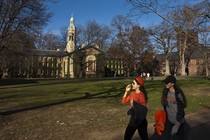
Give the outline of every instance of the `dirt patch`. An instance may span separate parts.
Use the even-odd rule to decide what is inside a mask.
[[[10,124],[14,119],[15,118],[11,115],[3,116],[5,115],[0,115],[0,126],[6,126],[10,125]]]
[[[201,92],[205,94],[206,95],[210,96],[210,87],[208,88],[201,89]]]
[[[196,89],[198,90],[191,95],[195,95],[193,96],[205,95],[210,96],[210,87],[206,87],[208,88]]]
[[[50,107],[22,112],[16,114],[4,116],[0,116],[0,136],[2,140],[9,140],[13,139],[20,140],[28,139],[33,140],[41,139],[50,140],[63,140],[67,139],[76,140],[82,139],[91,140],[122,140],[123,138],[125,129],[128,122],[129,118],[126,113],[127,106],[123,107],[119,107],[108,105],[109,104],[98,107],[95,107],[91,105],[87,104],[83,104],[77,105],[66,104],[66,105]],[[197,115],[193,113],[186,116],[187,120],[193,123],[193,120],[198,120],[195,122],[199,123],[199,119],[205,121],[205,118],[199,118],[200,114],[208,114],[206,110]],[[149,124],[148,129],[150,135],[154,133],[153,120],[148,120]],[[134,136],[135,140],[139,139],[137,131]]]
[[[90,105],[76,105],[66,104],[66,105],[50,107],[23,112],[17,113],[12,115],[0,116],[0,135],[1,139],[6,140],[10,140],[15,138],[17,140],[29,139],[32,140],[43,139],[48,140],[69,139],[74,140],[83,139],[92,140],[96,139],[98,140],[117,139],[122,139],[123,134],[126,122],[127,122],[127,117],[124,113],[126,112],[121,110],[123,108],[114,108],[111,106],[106,106],[94,107]]]

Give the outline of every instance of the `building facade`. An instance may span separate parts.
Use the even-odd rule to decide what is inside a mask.
[[[27,54],[23,55],[21,61],[18,61],[18,66],[14,65],[9,67],[6,65],[2,65],[0,71],[0,78],[73,78],[98,77],[105,77],[126,76],[126,67],[123,60],[111,58],[107,57],[98,45],[94,45],[88,46],[82,45],[80,49],[76,47],[76,29],[73,17],[70,17],[70,22],[67,33],[67,42],[66,46],[64,50],[41,50],[37,49],[33,50]],[[191,57],[188,65],[186,71],[189,75],[204,75],[208,72],[210,76],[210,49],[205,53],[206,57],[205,58],[202,49],[198,50],[193,53]],[[179,75],[179,56],[177,52],[173,52],[169,54],[168,59],[170,67],[170,73]],[[154,58],[158,61],[157,65],[158,65],[157,75],[165,75],[166,70],[166,66],[165,55],[161,54],[157,54]],[[5,60],[1,59],[0,60],[0,64],[5,64],[1,62]],[[156,75],[155,73],[151,75]]]
[[[104,60],[102,59],[104,52],[100,50],[98,45],[87,46],[83,45],[80,49],[76,48],[76,28],[74,23],[74,19],[72,16],[70,19],[70,23],[68,27],[67,42],[66,46],[64,50],[42,50],[36,49],[29,52],[23,56],[24,58],[22,62],[18,62],[20,66],[16,66],[12,69],[6,66],[2,68],[1,73],[1,78],[65,78],[88,77],[94,77],[104,72],[104,63],[98,61]]]
[[[185,70],[187,76],[188,75],[194,76],[201,75],[210,75],[210,49],[206,49],[205,51],[201,49],[197,48],[191,55],[191,57],[189,61],[189,63]],[[181,74],[180,70],[179,57],[178,52],[170,52],[168,56],[168,60],[170,72],[170,74],[180,75]],[[157,54],[155,57],[155,58],[159,63],[159,70],[158,74],[161,75],[165,75],[166,69],[166,64],[165,55],[163,54]]]

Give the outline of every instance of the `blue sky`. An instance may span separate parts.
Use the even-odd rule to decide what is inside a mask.
[[[45,33],[49,31],[55,34],[60,34],[60,31],[61,27],[68,26],[72,14],[74,18],[76,26],[79,25],[85,25],[86,22],[90,20],[94,20],[98,23],[102,25],[106,25],[109,26],[114,16],[119,15],[125,15],[125,16],[129,13],[130,9],[129,5],[126,2],[126,0],[55,0],[58,2],[56,3],[49,3],[48,5],[49,11],[53,12],[53,16],[50,20],[48,24],[45,29]],[[146,16],[139,18],[136,17],[134,22],[138,21],[139,25],[142,27],[148,27],[149,25],[153,25],[158,23],[160,22],[160,18],[156,15],[148,15],[150,16]],[[192,1],[188,1],[188,3],[198,2],[198,0],[190,0]],[[172,2],[169,0],[161,0],[161,2]]]
[[[126,1],[127,0],[56,0],[59,2],[55,3],[49,3],[48,5],[49,11],[53,12],[53,16],[45,29],[45,32],[50,31],[56,34],[59,34],[60,32],[61,27],[69,25],[69,21],[71,17],[72,14],[76,22],[74,23],[77,25],[84,25],[87,21],[92,20],[93,20],[102,25],[107,25],[109,26],[113,17],[117,15],[124,15],[128,14],[130,9],[128,4],[127,6]],[[153,23],[155,19],[153,18],[145,17],[141,19],[139,19],[139,23],[142,27],[148,25],[148,23]]]

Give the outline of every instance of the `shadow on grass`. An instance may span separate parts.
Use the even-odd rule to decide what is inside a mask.
[[[0,111],[0,115],[9,115],[17,113],[26,111],[33,110],[41,108],[48,107],[52,106],[66,103],[71,102],[78,101],[78,100],[95,99],[104,99],[111,98],[109,99],[116,98],[120,97],[122,93],[121,92],[113,95],[114,94],[110,94],[110,92],[114,92],[119,90],[123,91],[124,89],[125,88],[120,89],[116,89],[114,86],[113,88],[106,90],[106,91],[94,94],[90,94],[89,92],[86,92],[84,96],[76,98],[66,99],[67,100],[58,101],[50,103],[39,105],[22,108],[19,108],[5,111],[1,112]]]
[[[14,98],[18,96],[19,95],[7,95],[9,96],[1,97],[0,100],[2,100],[12,98]]]
[[[37,80],[33,80],[29,79],[31,80],[23,79],[1,79],[0,82],[0,86],[6,86],[13,85],[17,85],[32,84],[36,84],[37,82]]]
[[[122,78],[120,77],[118,78],[97,78],[81,79],[55,79],[51,78],[47,79],[48,78],[44,79],[0,79],[0,89],[4,89],[9,88],[6,86],[10,86],[10,88],[16,88],[25,87],[29,87],[34,86],[34,87],[42,85],[43,86],[55,84],[59,84],[72,83],[78,83],[76,82],[80,83],[82,81],[83,83],[88,82],[86,83],[91,82],[95,81],[93,82],[95,82],[103,80],[103,81],[108,80],[121,80],[126,78]],[[46,81],[47,81],[47,83],[43,82]]]

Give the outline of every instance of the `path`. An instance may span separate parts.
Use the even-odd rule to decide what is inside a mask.
[[[209,140],[210,138],[210,109],[206,109],[198,113],[194,113],[187,115],[186,114],[186,119],[189,125],[188,140]],[[149,136],[151,136],[153,134],[154,130],[153,124],[151,123],[150,122],[148,126]],[[140,140],[138,134],[139,133],[135,133],[133,140]]]

